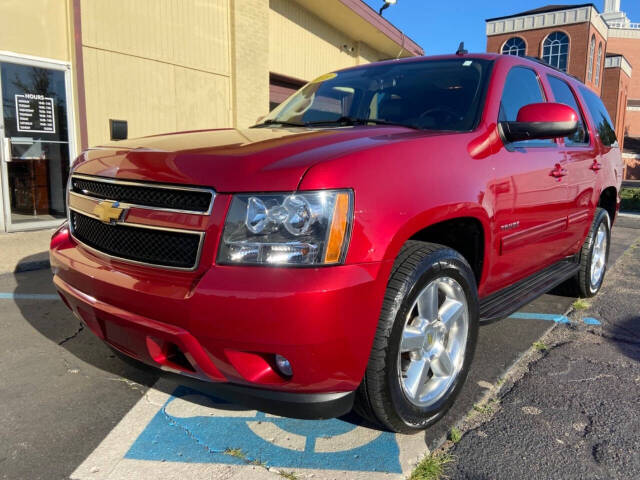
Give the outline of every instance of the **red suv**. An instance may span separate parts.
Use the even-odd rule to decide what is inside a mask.
[[[304,418],[338,416],[353,408],[389,429],[402,432],[425,428],[443,415],[461,389],[473,357],[479,324],[505,317],[563,281],[575,281],[583,297],[597,294],[606,270],[611,226],[619,206],[622,162],[612,123],[599,97],[576,79],[530,59],[495,55],[456,55],[383,62],[334,72],[313,80],[253,128],[196,131],[117,142],[87,151],[75,162],[69,183],[69,222],[54,234],[50,250],[55,283],[66,305],[98,336],[119,352],[183,376],[182,381],[273,413]]]

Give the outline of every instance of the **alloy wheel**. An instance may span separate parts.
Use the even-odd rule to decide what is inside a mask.
[[[595,238],[592,253],[590,276],[591,288],[596,289],[600,283],[604,274],[606,264],[607,248],[607,227],[603,221],[599,226]]]
[[[398,357],[398,376],[404,394],[411,403],[419,407],[428,407],[438,402],[446,393],[454,382],[463,366],[469,326],[469,311],[465,292],[457,281],[449,277],[440,277],[433,280],[420,292],[408,314],[402,335]]]

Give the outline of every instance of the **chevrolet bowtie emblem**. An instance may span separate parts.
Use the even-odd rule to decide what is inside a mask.
[[[104,223],[108,223],[117,222],[120,218],[124,210],[123,208],[119,208],[119,202],[102,201],[96,205],[93,212],[95,216],[99,219]]]

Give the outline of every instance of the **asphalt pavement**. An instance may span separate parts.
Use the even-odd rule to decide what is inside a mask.
[[[520,478],[571,479],[640,479],[640,228],[640,223],[623,218],[614,229],[616,241],[612,248],[615,264],[609,269],[602,289],[586,309],[575,310],[569,317],[571,323],[559,325],[542,339],[541,351],[532,355],[530,363],[522,365],[512,373],[515,378],[505,384],[490,405],[495,414],[469,431],[449,451],[456,459],[449,476],[453,479],[509,479]]]
[[[546,449],[535,450],[528,422],[549,414],[560,432],[578,432],[576,425],[587,422],[581,433],[589,430],[601,470],[583,470],[588,473],[602,471],[624,451],[631,460],[622,470],[635,473],[631,446],[639,440],[633,437],[633,391],[637,412],[639,372],[635,340],[623,342],[630,327],[638,286],[638,250],[627,249],[640,236],[640,232],[620,223],[614,230],[611,261],[619,260],[606,279],[604,291],[587,314],[601,319],[603,327],[585,327],[580,317],[573,318],[574,326],[552,329],[568,310],[575,298],[559,289],[522,308],[517,317],[482,327],[474,363],[468,380],[452,411],[440,422],[422,434],[407,436],[376,430],[352,415],[341,419],[314,421],[282,419],[228,404],[158,378],[156,370],[122,360],[77,321],[57,299],[48,270],[0,275],[0,379],[0,478],[7,479],[207,478],[233,479],[276,478],[292,471],[295,478],[404,478],[423,454],[441,445],[451,427],[463,423],[474,404],[491,394],[513,365],[522,365],[522,358],[538,338],[566,331],[573,350],[561,341],[532,366],[532,372],[557,356],[556,363],[569,362],[573,369],[594,366],[577,380],[605,374],[627,379],[625,385],[609,376],[595,381],[571,382],[557,374],[555,366],[520,380],[500,398],[505,407],[528,378],[540,383],[538,396],[526,389],[502,427],[489,428],[509,410],[504,407],[490,423],[469,432],[454,449],[458,461],[451,478],[512,478],[517,469],[495,470],[499,465],[524,464],[529,450],[531,461],[556,466],[561,444],[547,446],[547,437],[535,437]],[[601,401],[591,409],[562,421],[561,413],[582,398]],[[618,433],[607,436],[606,427],[596,428],[604,417],[599,408],[608,412]],[[525,416],[522,405],[541,409],[541,414]],[[555,471],[540,469],[538,478],[555,477]],[[618,421],[627,416],[628,427]],[[610,443],[619,437],[623,443]]]

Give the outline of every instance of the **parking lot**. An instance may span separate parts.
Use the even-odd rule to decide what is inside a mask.
[[[210,478],[218,479],[289,478],[405,478],[424,454],[441,446],[452,426],[461,425],[473,406],[496,393],[496,386],[530,347],[558,323],[573,323],[579,330],[607,320],[596,316],[624,315],[614,305],[594,312],[593,316],[568,315],[575,298],[564,295],[561,289],[534,301],[509,319],[481,327],[475,361],[465,387],[453,409],[440,422],[422,434],[409,436],[387,433],[362,423],[355,415],[324,421],[291,420],[248,410],[159,378],[153,369],[143,369],[121,359],[80,324],[61,303],[52,286],[49,270],[0,275],[0,324],[4,332],[0,339],[0,401],[4,408],[0,417],[0,476],[5,479]],[[454,478],[483,478],[492,469],[491,446],[500,429],[485,428],[467,434],[454,449],[459,461]],[[640,250],[633,248],[640,236],[638,218],[623,218],[613,230],[610,264],[614,270],[637,259]],[[505,422],[518,432],[522,417],[499,417],[495,422]],[[465,459],[485,467],[469,470],[460,464]],[[606,282],[629,280],[629,271],[621,277],[611,274]],[[639,273],[631,266],[631,275]]]

